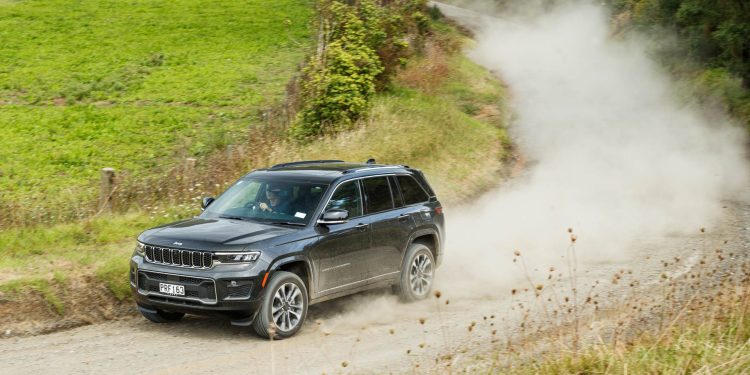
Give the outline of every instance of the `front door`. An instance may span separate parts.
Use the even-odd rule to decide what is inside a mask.
[[[349,214],[349,219],[346,223],[321,226],[316,227],[321,236],[311,251],[311,255],[318,267],[317,292],[319,296],[340,292],[355,286],[366,277],[363,272],[366,253],[370,245],[370,232],[369,223],[363,215],[363,203],[359,185],[359,181],[348,181],[338,186],[325,207],[324,211],[334,208],[347,210]]]

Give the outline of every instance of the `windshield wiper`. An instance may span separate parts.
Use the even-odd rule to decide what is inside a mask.
[[[225,215],[220,215],[219,218],[228,219],[238,220],[247,221],[249,220],[249,218],[237,216]]]
[[[271,222],[268,224],[279,225],[284,225],[299,226],[303,227],[307,225],[303,223],[293,222],[283,221],[279,221],[277,222]]]

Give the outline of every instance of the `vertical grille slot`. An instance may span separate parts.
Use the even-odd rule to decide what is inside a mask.
[[[146,261],[153,263],[157,263],[182,267],[197,268],[203,269],[212,267],[212,253],[203,251],[184,250],[180,249],[167,248],[163,248],[150,245],[145,245]]]

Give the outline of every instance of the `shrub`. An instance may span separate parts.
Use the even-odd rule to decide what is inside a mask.
[[[302,107],[295,123],[291,128],[291,135],[298,140],[350,129],[355,121],[367,111],[370,100],[379,88],[387,86],[390,75],[408,53],[411,46],[419,46],[421,40],[420,36],[428,32],[429,20],[421,11],[426,3],[422,0],[413,0],[382,5],[372,0],[365,0],[350,4],[337,0],[320,0],[318,4],[319,23],[318,53],[310,58],[304,70],[304,82],[301,87]]]

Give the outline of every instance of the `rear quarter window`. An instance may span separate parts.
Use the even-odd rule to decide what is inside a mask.
[[[421,203],[425,202],[429,200],[429,196],[417,181],[413,178],[409,176],[397,176],[398,181],[403,199],[405,205],[409,205],[414,204]]]

